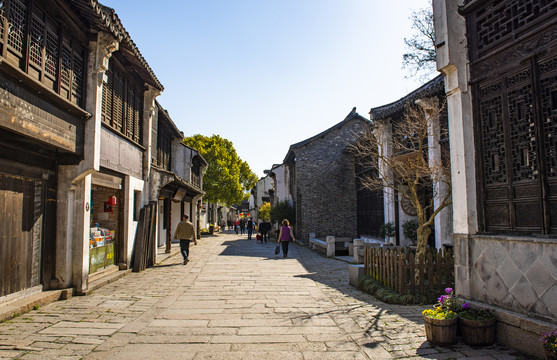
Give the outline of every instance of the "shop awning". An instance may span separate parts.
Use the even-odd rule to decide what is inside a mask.
[[[176,201],[191,201],[194,197],[206,194],[201,189],[184,180],[174,173],[154,168],[151,169],[161,175],[161,187],[159,193],[159,197],[169,198]]]

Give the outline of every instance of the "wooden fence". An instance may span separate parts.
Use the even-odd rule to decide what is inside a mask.
[[[364,253],[364,269],[366,274],[385,285],[395,290],[400,294],[415,294],[430,289],[437,290],[441,292],[447,287],[452,287],[454,283],[454,258],[452,252],[448,250],[427,249],[425,258],[416,259],[415,250],[405,247],[386,248],[366,247]]]

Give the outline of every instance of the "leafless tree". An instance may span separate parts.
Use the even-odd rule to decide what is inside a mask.
[[[409,38],[404,38],[404,42],[406,46],[406,51],[403,55],[402,64],[403,68],[408,69],[410,73],[408,77],[418,76],[420,73],[424,78],[436,70],[436,56],[435,37],[432,8],[426,8],[413,11],[411,16],[413,35]]]
[[[386,187],[395,190],[404,201],[408,201],[416,210],[419,225],[417,231],[417,256],[424,255],[434,219],[441,210],[451,204],[451,189],[449,156],[443,152],[449,151],[439,144],[433,145],[440,147],[441,159],[437,160],[428,159],[428,136],[433,128],[439,128],[439,121],[445,106],[433,107],[428,114],[420,106],[414,105],[407,107],[401,120],[392,124],[392,133],[385,128],[389,125],[382,121],[371,124],[367,130],[359,135],[350,149],[355,158],[363,168],[375,169],[366,173],[360,179],[362,185],[370,190],[381,191]],[[433,189],[433,196],[426,200],[422,195],[424,188]],[[435,209],[434,199],[440,196],[440,201]],[[438,190],[443,187],[443,191]]]

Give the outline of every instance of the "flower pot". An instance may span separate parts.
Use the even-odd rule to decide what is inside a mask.
[[[461,334],[465,343],[469,345],[479,346],[490,345],[495,342],[496,318],[485,320],[472,320],[461,318],[459,318],[458,321]]]
[[[451,319],[436,319],[430,318],[424,315],[424,322],[426,333],[427,341],[435,345],[448,345],[452,344],[456,342],[457,318]]]
[[[556,352],[551,350],[544,347],[544,349],[546,357],[547,360],[557,360],[557,354]]]

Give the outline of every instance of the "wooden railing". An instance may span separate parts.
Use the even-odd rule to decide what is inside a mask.
[[[400,294],[415,294],[430,289],[437,290],[441,293],[447,287],[452,287],[454,284],[454,258],[452,252],[448,250],[427,249],[426,256],[419,259],[416,258],[415,250],[406,247],[384,248],[366,247],[364,253],[364,266],[365,274],[382,283],[382,284],[395,290]]]

